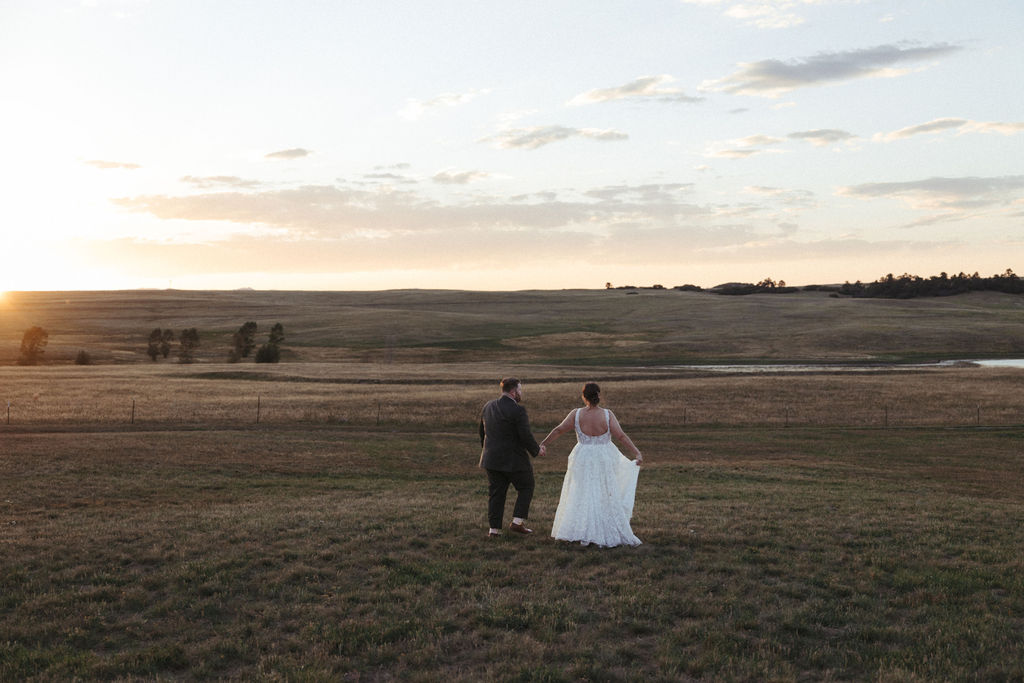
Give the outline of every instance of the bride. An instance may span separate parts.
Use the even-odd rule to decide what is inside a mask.
[[[574,429],[578,441],[570,454],[551,533],[556,539],[608,547],[623,545],[637,546],[641,543],[630,527],[639,469],[643,462],[643,456],[623,430],[614,414],[606,408],[599,408],[600,388],[596,383],[586,383],[581,393],[586,406],[571,411],[562,422],[549,433],[540,444],[545,447],[564,433]],[[612,436],[635,454],[635,461],[625,457],[612,442]]]

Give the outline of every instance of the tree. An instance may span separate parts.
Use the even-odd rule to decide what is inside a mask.
[[[255,362],[260,363],[276,363],[280,361],[280,345],[284,340],[283,324],[277,322],[271,330],[267,343],[260,347],[255,356]]]
[[[169,356],[171,348],[171,344],[174,340],[174,332],[170,329],[164,329],[160,345],[160,352],[165,359]]]
[[[75,360],[75,364],[80,365],[88,365],[92,364],[92,358],[88,352],[84,350],[80,350],[76,356]]]
[[[160,346],[163,336],[162,330],[159,328],[155,328],[150,333],[146,352],[149,357],[155,362],[160,354]]]
[[[179,337],[180,348],[179,351],[179,362],[184,363],[189,363],[193,362],[195,349],[200,346],[200,341],[199,334],[196,328],[190,328],[182,331]]]
[[[161,354],[165,359],[169,356],[171,349],[171,344],[174,340],[174,334],[172,330],[168,329],[155,328],[150,334],[146,354],[155,362]]]
[[[20,348],[21,356],[18,362],[23,365],[32,365],[36,364],[45,352],[45,347],[48,342],[48,333],[42,328],[38,326],[33,326],[24,333]]]
[[[230,362],[237,362],[243,358],[248,357],[255,347],[255,337],[258,327],[256,322],[249,321],[243,324],[233,336],[233,347],[229,355]]]
[[[283,325],[278,322],[272,328],[269,337],[268,343],[273,345],[278,346],[284,341],[284,336]]]
[[[276,363],[280,361],[280,351],[279,347],[268,343],[261,346],[258,350],[255,356],[255,363]]]

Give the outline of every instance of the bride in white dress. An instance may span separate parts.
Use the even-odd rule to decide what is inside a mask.
[[[551,533],[555,539],[607,547],[623,545],[635,546],[642,543],[630,526],[639,471],[644,457],[623,430],[611,410],[597,407],[600,400],[600,387],[595,383],[587,383],[583,389],[582,396],[586,406],[571,411],[559,426],[554,428],[540,444],[545,447],[565,432],[576,430],[577,443],[570,454]],[[627,447],[637,458],[631,461],[612,443],[612,437]]]

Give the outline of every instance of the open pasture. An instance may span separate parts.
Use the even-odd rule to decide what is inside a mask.
[[[198,329],[202,340],[196,357],[199,362],[223,363],[231,346],[231,335],[247,320],[259,323],[258,342],[279,321],[285,328],[284,360],[291,362],[422,363],[470,363],[493,362],[563,366],[642,366],[724,361],[823,360],[859,362],[1024,356],[1024,297],[983,292],[936,299],[894,300],[834,298],[823,292],[729,296],[668,290],[588,290],[485,292],[403,290],[380,292],[196,292],[168,291],[80,292],[7,292],[0,300],[0,365],[16,362],[23,333],[31,326],[41,326],[50,334],[46,359],[70,364],[81,349],[99,363],[149,363],[145,345],[151,329]]]
[[[1021,680],[1023,506],[1024,369],[896,366],[887,371],[722,374],[675,365],[719,361],[901,361],[1022,355],[1020,298],[988,294],[909,302],[836,300],[819,293],[731,298],[666,291],[614,292],[501,292],[301,293],[230,292],[8,293],[0,307],[0,410],[0,446],[0,680],[619,680],[627,681],[730,680]],[[534,431],[541,437],[577,404],[581,382],[593,379],[649,461],[641,475],[633,526],[644,546],[605,550],[558,544],[548,538],[571,438],[536,463],[538,488],[531,514],[535,537],[485,539],[486,481],[478,467],[477,412],[507,373],[523,377]],[[232,332],[247,320],[286,325],[285,363],[224,363]],[[143,354],[149,329],[194,327],[204,335],[197,363],[151,362]],[[44,364],[15,366],[19,336],[31,324],[51,333]],[[71,364],[80,348],[93,355],[94,365]]]
[[[1024,370],[969,367],[921,367],[901,370],[771,374],[736,374],[650,368],[560,367],[490,363],[432,364],[283,363],[277,364],[175,364],[0,367],[0,410],[10,401],[10,426],[88,430],[132,425],[169,428],[246,427],[255,423],[288,426],[328,424],[395,429],[472,429],[481,405],[495,394],[499,376],[514,373],[526,382],[527,402],[537,429],[550,429],[577,403],[582,382],[594,379],[604,386],[605,400],[625,424],[644,429],[693,425],[784,425],[880,427],[933,426],[1003,426],[1024,424]],[[0,414],[0,430],[8,415]]]
[[[369,429],[330,425],[251,425],[243,428],[74,431],[5,431],[0,459],[0,679],[466,680],[1016,680],[1023,676],[1020,636],[1024,611],[1022,429],[929,428],[877,429],[681,426],[631,430],[650,460],[641,475],[634,526],[644,546],[606,550],[559,544],[547,538],[569,445],[562,442],[537,464],[538,490],[531,516],[536,537],[485,539],[485,479],[476,466],[477,442],[466,429]]]

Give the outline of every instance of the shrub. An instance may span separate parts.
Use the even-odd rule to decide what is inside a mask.
[[[261,346],[257,351],[255,358],[255,363],[278,363],[280,360],[280,350],[277,345],[268,343]]]

